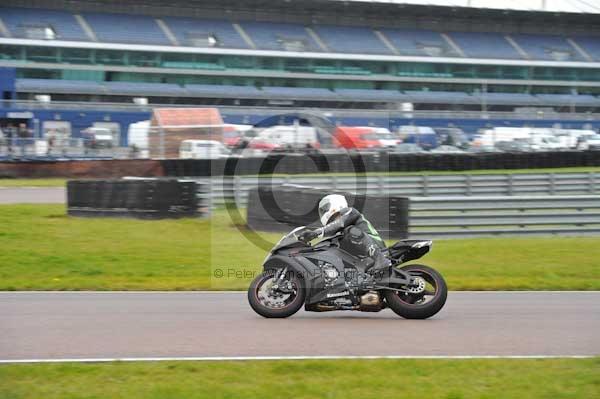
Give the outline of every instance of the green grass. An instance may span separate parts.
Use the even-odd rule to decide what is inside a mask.
[[[0,205],[0,290],[155,290],[246,289],[253,273],[258,271],[266,253],[246,238],[222,210],[210,220],[190,219],[150,221],[104,218],[78,218],[66,216],[64,205]],[[446,240],[437,240],[431,253],[419,261],[437,268],[442,272],[451,290],[600,290],[600,237],[511,237]],[[281,234],[261,233],[261,237],[275,242]],[[225,278],[210,278],[217,269],[224,271]]]
[[[259,399],[280,398],[386,398],[399,397],[408,399],[433,398],[439,399],[498,398],[546,398],[551,399],[600,398],[600,358],[586,359],[500,360],[335,360],[214,362],[172,362],[128,363],[0,365],[0,398],[24,399],[83,398],[146,398],[150,399],[167,398],[255,398]]]
[[[568,167],[566,168],[519,169],[504,169],[482,170],[452,171],[430,171],[408,172],[367,172],[366,175],[378,176],[379,175],[399,176],[422,175],[440,175],[471,174],[475,175],[480,174],[512,174],[535,173],[569,173],[592,172],[600,172],[600,167]],[[9,178],[0,178],[0,187],[60,187],[65,186],[67,179],[63,178],[33,178],[29,179],[19,178],[15,179]],[[308,174],[290,175],[291,176],[322,176],[324,173],[306,173]],[[356,173],[337,173],[328,175],[345,176],[356,176]],[[283,174],[274,174],[271,176],[288,176]]]
[[[0,187],[62,187],[66,185],[67,179],[61,178],[42,178],[20,179],[4,178],[0,178]]]

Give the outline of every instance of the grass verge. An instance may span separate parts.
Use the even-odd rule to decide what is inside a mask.
[[[103,398],[259,398],[263,399],[287,397],[300,398],[380,398],[384,397],[461,399],[476,398],[592,398],[600,396],[600,358],[587,359],[501,360],[308,360],[300,361],[189,362],[124,363],[4,365],[0,367],[0,397],[17,399],[36,398]]]
[[[62,187],[66,185],[67,179],[61,178],[42,178],[20,179],[4,178],[0,178],[0,187]]]
[[[246,289],[254,273],[258,271],[266,253],[251,242],[233,225],[224,212],[217,212],[211,220],[189,219],[151,221],[105,218],[68,218],[63,205],[0,205],[0,290],[197,290]],[[431,253],[419,261],[439,269],[443,273],[451,290],[600,290],[600,237],[512,237],[508,238],[486,238],[436,241]],[[281,234],[261,234],[262,238],[276,243]],[[215,278],[215,270],[223,271],[223,277]]]

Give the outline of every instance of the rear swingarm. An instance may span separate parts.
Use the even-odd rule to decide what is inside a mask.
[[[404,271],[394,268],[392,268],[391,271],[396,276],[390,275],[375,279],[377,283],[373,288],[379,289],[383,289],[396,291],[403,292],[408,292],[408,290],[403,288],[399,288],[398,286],[403,286],[407,287],[416,286],[419,284],[415,284],[415,277]]]

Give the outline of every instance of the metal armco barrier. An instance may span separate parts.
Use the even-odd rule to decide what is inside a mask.
[[[75,180],[67,182],[67,200],[68,214],[74,216],[100,217],[105,216],[129,217],[151,219],[189,217],[198,216],[197,184],[193,181],[161,180]]]
[[[557,195],[589,195],[600,194],[600,173],[595,172],[579,173],[476,174],[413,175],[401,176],[370,176],[366,177],[350,176],[319,175],[306,177],[297,176],[273,177],[224,177],[195,180],[210,186],[209,194],[214,207],[222,206],[225,200],[234,201],[241,207],[246,207],[248,190],[259,185],[269,185],[276,187],[285,184],[294,184],[303,186],[373,195],[385,195],[410,197],[425,196],[509,196],[517,195],[526,196]],[[204,196],[209,195],[205,191]]]
[[[411,197],[410,202],[410,236],[418,238],[491,236],[500,235],[547,235],[551,234],[564,235],[600,234],[600,196],[588,196],[546,196],[458,197]]]
[[[367,197],[366,205],[362,211],[385,238],[457,238],[487,236],[520,235],[578,235],[600,234],[600,196],[541,196],[535,197],[503,196],[501,197],[410,197],[410,209],[406,209],[407,199],[402,202],[386,201],[381,197]],[[319,219],[316,210],[297,217],[277,220],[265,210],[266,206],[259,201],[254,189],[248,208],[248,225],[255,230],[280,231],[287,231],[293,226],[314,224]],[[293,202],[289,197],[281,207],[290,210],[289,204],[306,205],[306,200],[299,191],[293,193]],[[408,230],[404,223],[408,217]],[[384,219],[390,217],[388,224]],[[398,231],[393,231],[395,225]],[[312,202],[319,200],[315,197]]]
[[[573,235],[600,234],[600,195],[589,195],[589,192],[596,193],[595,174],[569,174],[568,176],[548,175],[524,176],[520,175],[487,181],[485,195],[460,195],[465,189],[471,194],[477,191],[479,186],[472,186],[473,181],[486,182],[485,176],[470,177],[444,176],[442,190],[454,189],[452,196],[437,196],[431,195],[434,191],[429,186],[428,196],[410,196],[410,203],[408,236],[416,238],[441,238],[511,235]],[[361,194],[367,193],[377,199],[379,189],[392,197],[397,196],[391,188],[368,181],[365,185],[358,184]],[[239,206],[246,207],[246,198],[241,194],[244,192],[226,184],[225,187],[231,201],[235,201]],[[321,184],[322,193],[342,190],[341,180],[336,180],[337,185]],[[470,182],[471,186],[453,186],[449,183]],[[375,204],[373,214],[377,214],[377,209],[390,209]],[[311,178],[313,181],[302,181],[308,188],[317,178]],[[588,195],[557,195],[565,193],[588,194]],[[499,189],[502,195],[488,195]],[[498,188],[498,182],[505,182],[505,186]],[[316,221],[318,216],[312,215],[311,221]],[[513,195],[524,192],[529,195]],[[389,234],[384,234],[388,237],[399,237]],[[243,179],[238,179],[237,183],[242,184]],[[319,182],[324,184],[323,176]],[[431,175],[427,181],[432,182]],[[300,182],[294,178],[295,184]]]

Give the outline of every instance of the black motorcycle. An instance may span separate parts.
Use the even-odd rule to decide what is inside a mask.
[[[355,227],[350,227],[334,236],[322,240],[313,246],[297,239],[306,227],[298,227],[283,237],[273,248],[263,263],[263,272],[253,280],[248,291],[248,299],[251,306],[259,315],[269,318],[282,318],[291,316],[304,305],[307,311],[353,310],[371,312],[377,312],[389,306],[396,314],[409,319],[426,319],[438,313],[445,304],[447,296],[447,286],[440,273],[428,266],[415,264],[397,267],[401,264],[422,257],[431,249],[432,240],[401,240],[374,257],[369,254],[358,254],[350,248]]]

